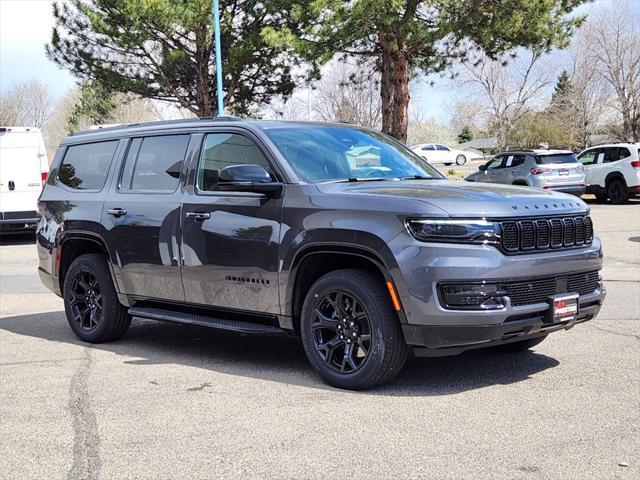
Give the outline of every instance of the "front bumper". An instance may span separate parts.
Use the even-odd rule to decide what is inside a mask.
[[[35,232],[37,224],[37,219],[22,219],[20,220],[0,220],[0,233],[4,234],[17,233],[15,234],[30,232]]]
[[[570,329],[576,324],[585,322],[594,318],[600,310],[606,293],[603,284],[593,294],[580,296],[578,316],[573,321],[553,323],[547,319],[547,310],[551,307],[546,304],[536,304],[527,306],[527,313],[510,316],[500,324],[464,326],[453,326],[441,325],[435,326],[403,325],[403,332],[407,343],[414,346],[414,354],[418,356],[436,356],[455,355],[467,350],[487,347],[526,340],[548,334],[555,331]]]
[[[557,192],[565,193],[577,196],[580,196],[586,193],[586,185],[582,184],[578,185],[547,185],[541,188],[547,190]]]
[[[595,236],[591,245],[579,248],[551,250],[527,254],[505,255],[496,248],[486,245],[445,244],[419,242],[402,235],[390,242],[399,268],[390,272],[399,291],[402,308],[402,325],[406,342],[412,346],[426,348],[439,355],[449,354],[511,340],[510,336],[517,330],[520,339],[572,326],[559,324],[546,325],[546,312],[550,308],[546,297],[542,300],[532,300],[538,303],[512,305],[509,298],[504,307],[492,310],[465,310],[445,308],[439,294],[439,285],[449,283],[474,283],[480,281],[503,283],[508,280],[528,283],[535,279],[567,276],[578,273],[599,271],[602,267],[602,250],[599,238]],[[583,292],[579,300],[581,309],[579,321],[586,321],[596,315],[605,297],[605,289],[601,283],[593,292]]]

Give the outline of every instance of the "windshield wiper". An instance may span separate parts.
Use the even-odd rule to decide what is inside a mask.
[[[439,178],[437,177],[431,177],[419,175],[409,175],[411,176],[406,176],[400,177],[400,180],[439,180]]]
[[[396,177],[383,177],[365,178],[361,178],[351,177],[344,181],[349,182],[363,182],[384,181],[391,181],[399,179]]]

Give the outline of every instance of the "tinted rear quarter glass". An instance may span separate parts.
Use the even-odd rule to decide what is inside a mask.
[[[575,155],[571,154],[556,154],[552,155],[545,155],[536,157],[536,163],[540,165],[545,164],[550,164],[573,163],[577,163],[578,161]]]
[[[120,181],[120,190],[159,192],[174,192],[179,184],[179,175],[191,135],[167,135],[132,139]]]
[[[58,180],[67,187],[79,190],[100,190],[104,185],[106,181],[110,165],[118,144],[118,140],[108,141],[74,145],[68,147],[58,171]]]

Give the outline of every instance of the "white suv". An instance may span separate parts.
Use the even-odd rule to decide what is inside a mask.
[[[625,202],[632,196],[640,194],[640,143],[619,143],[615,144],[600,145],[589,148],[578,155],[578,159],[585,167],[586,192],[595,194],[598,200],[604,201],[608,198],[613,204],[620,204]]]

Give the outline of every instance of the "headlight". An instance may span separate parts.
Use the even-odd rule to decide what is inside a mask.
[[[484,244],[499,244],[501,229],[499,223],[485,220],[473,219],[411,219],[407,221],[407,227],[410,232],[416,239],[427,242],[471,243]]]

